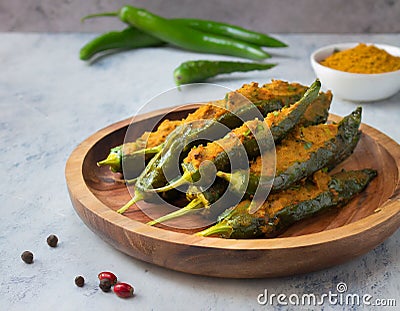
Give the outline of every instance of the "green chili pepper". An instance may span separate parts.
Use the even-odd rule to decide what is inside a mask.
[[[355,148],[359,140],[360,135],[359,128],[361,121],[361,106],[349,115],[343,118],[341,122],[337,124],[338,131],[334,138],[318,144],[320,147],[316,150],[310,152],[305,161],[296,161],[283,171],[277,173],[272,181],[270,176],[264,176],[240,170],[230,173],[226,173],[221,171],[217,172],[217,176],[230,182],[232,185],[231,189],[240,194],[245,193],[249,196],[254,195],[259,187],[263,187],[272,183],[272,191],[279,191],[287,188],[302,179],[325,167],[332,168],[349,156]],[[261,161],[256,161],[251,165],[258,165]],[[301,145],[300,141],[295,147]],[[255,168],[251,171],[257,171]]]
[[[266,70],[276,66],[276,64],[256,63],[239,62],[229,61],[215,61],[200,60],[196,61],[188,61],[183,63],[176,68],[173,73],[175,82],[178,86],[184,84],[186,84],[203,81],[211,77],[221,74],[236,72],[244,72],[256,70]]]
[[[181,48],[198,52],[227,55],[256,60],[261,60],[271,56],[263,50],[259,46],[239,40],[226,37],[214,34],[205,33],[201,31],[184,26],[157,15],[151,13],[146,10],[137,8],[130,6],[123,6],[118,12],[104,13],[90,15],[85,18],[101,16],[118,16],[122,21],[131,25],[161,40],[170,44]]]
[[[81,60],[88,60],[97,53],[109,50],[125,50],[145,47],[158,46],[165,44],[165,42],[139,30],[131,26],[121,31],[114,31],[102,34],[89,42],[81,49],[80,56]],[[178,25],[195,29],[202,32],[226,37],[265,47],[286,47],[286,44],[268,35],[247,29],[234,25],[213,21],[197,19],[181,18],[170,19],[170,21]],[[86,16],[81,20],[99,16],[116,16],[115,12],[110,13],[94,14]]]
[[[112,172],[124,172],[124,179],[127,180],[132,179],[136,177],[142,172],[145,167],[145,163],[146,163],[157,153],[162,150],[163,144],[153,147],[145,148],[145,141],[142,145],[137,142],[143,142],[138,139],[136,142],[127,143],[118,146],[111,149],[109,154],[106,159],[102,160],[97,163],[98,166],[104,166],[109,165]]]
[[[116,31],[108,32],[97,37],[89,42],[81,48],[80,53],[80,60],[88,60],[98,53],[103,52],[107,50],[116,50],[114,49],[123,50],[132,49],[145,47],[156,46],[160,46],[166,43],[160,40],[133,27],[128,27],[121,31]]]
[[[319,149],[311,155],[309,160],[303,163],[296,163],[289,169],[284,172],[280,172],[279,177],[275,176],[273,188],[277,189],[284,189],[288,184],[293,183],[301,178],[300,176],[306,176],[313,172],[326,166],[331,168],[341,161],[342,161],[352,153],[358,142],[360,137],[359,127],[361,123],[362,108],[359,107],[349,115],[343,118],[341,122],[338,125],[338,132],[334,141],[326,142],[324,147]]]
[[[277,235],[294,223],[300,220],[304,219],[331,208],[340,207],[346,204],[356,195],[362,191],[377,174],[376,170],[368,169],[364,170],[341,172],[332,176],[328,182],[327,187],[329,189],[321,192],[309,191],[306,186],[299,186],[296,191],[306,193],[310,192],[310,199],[291,203],[276,211],[271,211],[269,204],[273,203],[267,200],[255,213],[251,213],[249,209],[251,205],[251,201],[243,201],[237,206],[227,210],[221,216],[216,225],[195,234],[199,236],[212,236],[216,235],[225,238],[254,238],[262,236],[272,237]]]
[[[165,139],[173,129],[180,125],[182,121],[174,120],[173,121],[166,119],[158,126],[156,130],[151,133],[147,131],[133,142],[128,142],[111,149],[107,158],[97,163],[98,166],[110,166],[111,171],[123,173],[125,179],[131,179],[137,177],[143,170],[147,162],[158,152],[162,150]]]
[[[287,47],[286,44],[272,37],[267,35],[230,24],[213,21],[204,20],[198,19],[189,19],[182,18],[178,19],[172,19],[177,23],[202,31],[206,32],[220,35],[233,38],[247,42],[252,43],[259,46],[272,47]]]

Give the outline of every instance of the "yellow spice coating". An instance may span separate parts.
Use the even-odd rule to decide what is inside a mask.
[[[157,146],[164,142],[167,136],[178,126],[183,122],[179,120],[171,120],[165,119],[159,126],[155,132],[151,132],[151,133],[148,132],[143,134],[141,138],[145,140],[147,139],[147,143],[146,147],[149,148]]]
[[[205,147],[201,145],[192,149],[184,160],[185,163],[191,163],[195,167],[199,169],[201,162],[208,160],[211,161],[215,159],[217,155],[225,150],[229,150],[233,145],[242,143],[246,137],[252,137],[254,133],[258,131],[258,126],[261,122],[256,119],[246,122],[241,126],[233,130],[224,137],[216,141],[208,143]],[[279,111],[275,111],[268,113],[263,122],[269,128],[278,124],[290,114],[301,103],[297,103],[288,107],[284,107]]]
[[[130,151],[131,152],[144,148],[148,148],[155,147],[159,145],[164,142],[167,136],[178,126],[184,123],[192,122],[197,120],[217,118],[227,112],[225,109],[220,107],[221,103],[215,101],[215,104],[211,104],[203,105],[197,109],[193,113],[189,114],[187,118],[182,120],[171,120],[167,119],[162,122],[158,127],[156,131],[152,132],[145,132],[136,142],[125,144],[126,152]]]
[[[269,100],[269,99],[285,97],[289,96],[293,96],[299,93],[304,93],[307,89],[307,87],[297,83],[289,83],[285,81],[279,80],[272,80],[271,83],[265,84],[261,87],[255,82],[248,84],[244,84],[237,92],[241,94],[247,98],[252,102],[256,102],[262,100]]]
[[[256,212],[258,216],[265,217],[265,212],[270,217],[274,215],[281,210],[287,206],[301,202],[313,199],[322,193],[328,190],[328,184],[331,179],[328,174],[320,170],[313,174],[312,178],[312,182],[307,181],[303,180],[300,184],[298,184],[294,187],[269,195],[267,199],[260,209]]]
[[[276,148],[276,172],[278,173],[285,170],[295,162],[303,162],[309,159],[310,155],[317,150],[325,145],[325,142],[335,138],[337,134],[338,128],[337,124],[321,124],[319,125],[303,128],[299,128],[279,145]]]
[[[319,63],[323,65],[338,70],[353,73],[373,74],[389,72],[400,70],[400,57],[393,56],[384,50],[372,45],[367,45],[363,43],[359,43],[356,47],[338,52],[336,52]]]
[[[200,106],[197,110],[187,116],[188,117],[181,122],[186,123],[192,122],[197,120],[208,119],[215,119],[224,114],[228,111],[227,110],[221,107],[221,103],[226,101],[217,101],[204,105]]]
[[[278,174],[285,170],[296,162],[303,162],[309,159],[310,155],[317,150],[325,145],[325,142],[335,138],[337,134],[338,128],[338,124],[320,124],[320,125],[305,127],[297,127],[278,145],[276,145],[276,173]],[[250,172],[253,174],[260,175],[263,165],[262,161],[270,161],[269,157],[257,157],[250,165]]]

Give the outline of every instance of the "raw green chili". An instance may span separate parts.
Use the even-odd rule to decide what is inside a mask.
[[[254,44],[231,38],[219,35],[207,33],[185,26],[179,24],[152,13],[146,10],[137,8],[130,6],[123,6],[118,12],[104,13],[90,15],[85,18],[101,16],[118,16],[122,21],[131,25],[161,40],[170,44],[181,48],[198,52],[227,55],[256,60],[261,60],[270,57],[262,48]]]
[[[287,47],[286,44],[272,37],[265,34],[253,31],[237,26],[225,23],[213,21],[197,19],[180,18],[172,20],[183,25],[188,26],[195,29],[206,32],[220,35],[233,38],[247,42],[252,43],[259,46],[272,47]]]
[[[266,70],[276,66],[276,64],[256,63],[245,62],[223,61],[215,61],[200,60],[196,61],[188,61],[183,63],[176,68],[173,73],[175,82],[178,86],[184,84],[199,82],[203,81],[211,77],[221,74],[236,72],[244,72],[256,70]]]
[[[286,44],[268,35],[231,24],[208,20],[183,18],[168,19],[180,27],[187,27],[205,33],[224,37],[241,41],[263,47],[286,47]],[[88,60],[96,54],[110,49],[115,50],[115,49],[124,50],[152,46],[158,46],[166,43],[162,40],[158,39],[131,26],[122,31],[115,31],[107,33],[95,38],[84,46],[81,51],[80,58],[83,60]],[[114,11],[109,13],[94,14],[84,17],[82,20],[94,17],[103,16],[117,16]]]
[[[123,50],[155,46],[159,46],[165,44],[163,41],[148,34],[136,28],[132,27],[128,27],[121,31],[114,31],[105,33],[95,38],[82,47],[80,51],[80,60],[88,60],[97,54],[109,50]]]

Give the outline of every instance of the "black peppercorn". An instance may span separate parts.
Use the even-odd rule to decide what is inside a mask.
[[[31,264],[33,261],[33,253],[29,251],[24,251],[21,255],[22,260],[26,263],[29,264]]]
[[[75,282],[76,286],[81,287],[85,286],[84,285],[85,280],[84,279],[82,276],[78,276],[75,278]]]
[[[109,292],[111,288],[111,281],[109,279],[105,278],[101,280],[100,281],[99,287],[102,289],[103,292]]]
[[[51,247],[56,247],[58,242],[58,239],[56,235],[52,234],[47,237],[47,244]]]

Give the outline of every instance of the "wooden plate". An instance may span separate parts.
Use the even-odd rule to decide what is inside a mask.
[[[167,227],[152,227],[144,224],[150,219],[134,206],[128,213],[121,215],[114,212],[131,198],[125,185],[113,181],[112,174],[108,168],[98,168],[96,162],[106,157],[110,148],[122,143],[131,119],[127,119],[104,128],[85,140],[73,152],[66,163],[66,178],[71,200],[76,211],[86,225],[103,239],[119,250],[135,258],[174,270],[195,274],[220,277],[237,278],[254,278],[284,276],[313,271],[339,264],[361,255],[374,248],[397,230],[400,223],[400,146],[388,137],[375,129],[366,125],[361,125],[362,137],[353,155],[340,165],[337,169],[345,168],[350,169],[373,168],[378,170],[378,177],[372,181],[366,190],[339,211],[324,214],[301,222],[293,226],[282,235],[274,239],[230,240],[219,238],[192,236],[190,231],[174,229]],[[170,108],[137,116],[132,127],[137,136],[154,124],[154,120],[167,113]],[[194,109],[196,105],[188,105],[169,113],[167,118],[174,119],[181,118]],[[338,116],[330,115],[331,120],[340,120]]]

